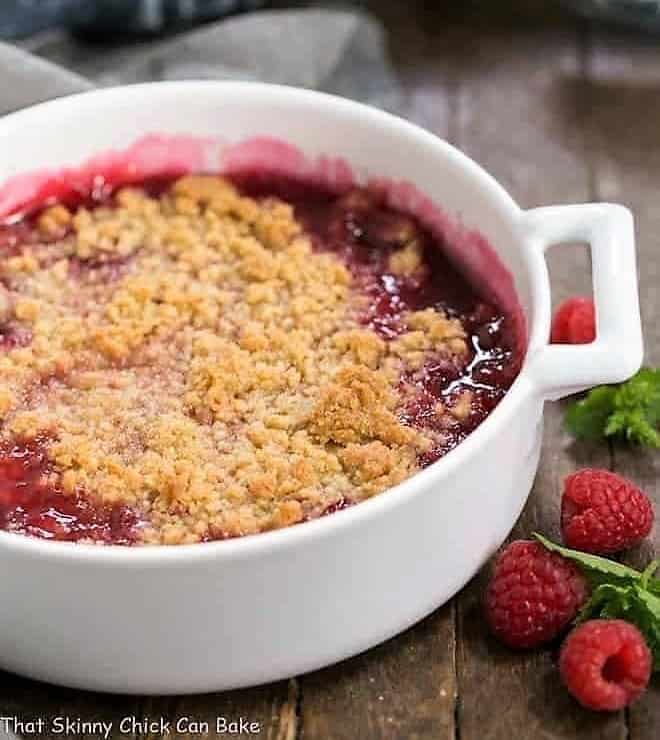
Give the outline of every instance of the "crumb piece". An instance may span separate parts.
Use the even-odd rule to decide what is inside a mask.
[[[401,214],[387,214],[379,228],[378,235],[380,241],[392,247],[404,247],[412,244],[418,240],[420,236],[419,230],[412,218]]]
[[[72,214],[67,208],[60,204],[46,208],[37,219],[37,226],[40,232],[45,236],[50,238],[63,236],[71,224]]]
[[[15,401],[13,394],[8,390],[0,387],[0,418],[7,414],[7,413],[12,407]]]
[[[462,392],[450,408],[450,412],[457,420],[463,420],[467,418],[471,412],[472,408],[473,394],[471,391],[467,390]]]
[[[376,369],[387,348],[386,343],[372,331],[355,329],[347,332],[340,332],[335,335],[333,340],[337,349],[341,352],[348,352],[352,355],[354,362],[365,365],[372,369]]]
[[[304,514],[300,502],[294,500],[290,500],[282,503],[277,506],[273,515],[272,522],[273,528],[283,528],[302,521]]]
[[[188,175],[182,177],[173,184],[172,191],[175,196],[188,197],[191,201],[205,205],[215,205],[219,208],[223,203],[231,204],[234,199],[238,197],[236,189],[227,181],[219,177],[208,175]]]
[[[255,377],[255,369],[251,362],[249,353],[243,350],[237,345],[209,334],[203,334],[194,343],[194,358],[191,364],[187,384],[188,389],[185,400],[191,409],[197,410],[203,407],[209,410],[215,419],[230,421],[235,413],[235,401],[254,387]]]
[[[422,255],[420,246],[417,241],[412,241],[403,248],[393,253],[390,257],[388,263],[388,269],[397,276],[408,277],[415,273],[419,269],[422,264]]]
[[[443,313],[432,308],[428,308],[421,311],[407,312],[403,317],[408,330],[391,343],[390,351],[404,360],[413,368],[420,368],[430,352],[453,356],[464,356],[468,351],[465,331],[460,321],[456,319],[450,319]]]
[[[21,298],[16,301],[14,308],[14,313],[17,319],[28,322],[34,322],[37,318],[39,314],[39,305],[35,300]]]
[[[362,445],[350,444],[341,451],[339,456],[343,465],[350,469],[351,476],[361,481],[371,481],[389,473],[399,462],[397,453],[379,441],[375,441]]]
[[[17,276],[22,274],[31,275],[37,272],[40,266],[38,261],[28,248],[22,254],[9,257],[4,262],[2,266],[4,272],[10,276]]]
[[[342,444],[354,443],[377,439],[390,444],[409,444],[413,437],[413,432],[399,422],[393,412],[396,402],[396,396],[383,374],[358,365],[353,365],[342,369],[334,377],[328,387],[322,390],[320,397],[309,418],[309,425],[311,432],[324,442],[331,441]]]
[[[265,209],[258,212],[254,225],[255,234],[268,248],[278,251],[286,248],[300,235],[302,230],[299,223],[293,218],[293,209],[291,205],[278,201],[268,200],[265,205]]]

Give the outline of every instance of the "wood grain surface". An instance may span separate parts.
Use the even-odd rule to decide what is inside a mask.
[[[656,40],[592,27],[559,10],[560,3],[539,0],[471,1],[454,4],[373,0],[362,3],[383,21],[395,70],[405,92],[405,116],[457,144],[499,179],[523,207],[603,199],[623,202],[635,211],[639,243],[640,281],[648,363],[660,365],[660,236],[660,43]],[[30,718],[66,715],[87,720],[114,720],[113,737],[131,737],[118,732],[119,719],[128,716],[162,718],[173,722],[182,717],[209,724],[209,733],[171,732],[164,737],[237,737],[215,731],[216,717],[247,718],[260,724],[258,737],[275,740],[444,739],[479,740],[593,739],[652,740],[660,736],[660,689],[657,678],[645,696],[627,712],[601,715],[583,710],[561,688],[556,668],[556,646],[524,655],[505,650],[487,635],[480,607],[488,566],[453,601],[404,634],[371,651],[322,671],[258,689],[182,698],[113,697],[59,689],[0,673],[0,714]],[[527,537],[536,529],[556,537],[561,479],[581,466],[608,467],[634,479],[653,497],[660,512],[660,455],[575,443],[562,431],[562,404],[546,406],[544,450],[534,490],[512,536]],[[554,300],[589,289],[589,258],[584,245],[560,245],[549,254]],[[50,57],[86,60],[93,51],[69,41],[50,39],[44,49]],[[655,538],[626,558],[635,565],[646,563],[660,543],[656,528]],[[134,737],[161,737],[161,733],[136,731]],[[281,6],[311,4],[282,2]]]

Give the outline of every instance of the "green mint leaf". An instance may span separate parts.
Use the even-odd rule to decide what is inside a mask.
[[[640,630],[644,636],[648,646],[652,653],[654,670],[660,670],[660,597],[639,586],[635,589],[637,593],[633,611],[631,610],[629,621],[633,622]]]
[[[660,596],[660,579],[656,578],[651,578],[647,584],[646,589],[650,592],[656,595]]]
[[[616,411],[610,416],[605,427],[605,436],[612,437],[619,437],[632,444],[653,448],[660,447],[660,433],[648,421],[642,409],[625,409]]]
[[[557,553],[576,564],[592,586],[591,595],[576,618],[576,624],[593,618],[614,619],[623,619],[637,626],[644,638],[653,656],[654,670],[660,670],[660,580],[652,577],[660,565],[658,560],[651,562],[642,573],[612,560],[566,548],[556,544],[535,532],[534,537],[549,550]]]
[[[654,580],[652,577],[656,571],[660,566],[660,559],[656,559],[651,561],[644,570],[641,575],[641,584],[643,588],[648,589],[650,583]]]
[[[633,378],[617,387],[617,392],[615,400],[615,409],[623,411],[641,410],[650,425],[656,426],[660,420],[660,369],[643,368]]]
[[[634,586],[618,586],[608,583],[604,583],[594,589],[589,599],[582,608],[577,618],[577,623],[581,623],[590,619],[600,617],[607,618],[619,617],[626,608],[630,601]]]
[[[585,398],[574,403],[567,409],[565,419],[565,426],[576,438],[596,440],[603,438],[609,418],[614,410],[614,402],[616,394],[616,388],[612,386],[602,386],[592,390]]]
[[[627,566],[605,558],[563,547],[552,542],[538,533],[534,533],[534,537],[549,550],[560,554],[564,557],[576,563],[594,588],[604,583],[625,586],[634,584],[641,579],[642,574]]]
[[[595,440],[606,438],[625,441],[631,444],[660,449],[660,369],[644,368],[625,383],[615,386],[603,386],[593,389],[586,397],[570,406],[566,411],[565,426],[576,438]]]

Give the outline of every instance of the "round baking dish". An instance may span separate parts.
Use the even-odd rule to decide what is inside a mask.
[[[200,545],[135,549],[46,542],[0,531],[0,667],[23,675],[83,689],[157,694],[211,691],[262,683],[318,668],[364,650],[407,628],[453,596],[506,538],[528,496],[538,463],[544,402],[599,383],[622,381],[639,369],[642,353],[632,218],[627,209],[609,204],[568,206],[522,211],[494,179],[449,144],[404,121],[353,102],[307,91],[249,83],[184,82],[143,85],[92,92],[40,105],[0,120],[0,209],[6,212],[38,195],[39,187],[56,169],[75,166],[104,150],[124,150],[140,137],[155,132],[163,135],[156,149],[164,160],[189,153],[193,167],[220,168],[229,150],[234,162],[257,150],[236,143],[264,135],[289,142],[296,168],[315,160],[325,177],[344,177],[349,165],[359,180],[376,177],[394,181],[412,211],[422,202],[420,191],[462,225],[460,229],[478,229],[491,245],[498,259],[470,247],[462,257],[473,274],[492,273],[493,288],[518,300],[528,328],[526,356],[521,373],[503,401],[474,433],[444,458],[387,493],[323,519],[256,536]],[[592,249],[594,289],[598,312],[598,339],[593,345],[548,346],[551,303],[544,248],[561,241],[588,241]],[[98,156],[85,171],[115,159]]]

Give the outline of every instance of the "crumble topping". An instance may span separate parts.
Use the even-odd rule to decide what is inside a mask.
[[[412,240],[402,248],[394,252],[389,258],[388,263],[388,267],[391,272],[396,275],[407,276],[413,275],[422,265],[422,254],[419,242]]]
[[[360,319],[367,297],[340,255],[317,249],[288,203],[273,197],[248,197],[220,176],[185,176],[157,197],[138,187],[118,191],[112,203],[70,211],[61,204],[45,209],[35,221],[38,235],[0,263],[0,326],[29,336],[29,341],[0,351],[0,439],[47,439],[47,456],[64,495],[85,495],[103,505],[128,505],[140,514],[139,542],[174,544],[241,535],[287,526],[375,495],[415,473],[421,466],[419,457],[442,444],[442,426],[411,426],[404,412],[412,392],[404,380],[435,359],[464,366],[469,354],[466,331],[460,320],[435,307],[403,312],[400,332],[388,342]],[[415,223],[404,217],[381,228],[378,237],[392,247],[387,263],[393,275],[412,276],[423,264]],[[464,394],[454,409],[437,402],[435,413],[440,417],[465,418],[472,398]],[[364,204],[363,192],[350,194],[359,210]]]

